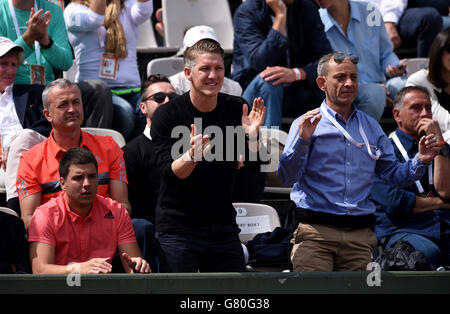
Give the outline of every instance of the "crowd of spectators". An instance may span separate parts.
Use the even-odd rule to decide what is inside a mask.
[[[450,264],[450,179],[450,1],[390,0],[228,0],[233,19],[234,41],[230,76],[226,77],[226,55],[213,28],[200,24],[187,27],[181,46],[185,64],[184,70],[169,77],[162,74],[140,77],[137,47],[139,25],[151,19],[159,45],[164,45],[164,22],[160,0],[76,0],[56,3],[46,0],[0,0],[0,184],[6,191],[5,207],[13,210],[18,217],[0,212],[0,273],[68,273],[70,263],[78,263],[82,273],[149,272],[246,271],[245,258],[236,221],[234,200],[260,202],[265,180],[262,153],[266,150],[259,134],[260,127],[287,129],[283,117],[293,120],[278,169],[279,182],[292,188],[290,197],[295,215],[292,231],[290,259],[294,271],[328,271],[365,270],[377,245],[387,250],[404,240],[421,253],[434,269]],[[127,144],[122,147],[111,137],[85,133],[83,127],[110,129],[120,132]],[[427,57],[430,65],[412,74],[407,70],[410,57]],[[396,131],[388,135],[379,123],[386,113],[397,123]],[[78,71],[73,82],[61,77],[74,63]]]

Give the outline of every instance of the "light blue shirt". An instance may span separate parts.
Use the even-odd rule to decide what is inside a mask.
[[[314,133],[309,140],[303,140],[298,134],[299,117],[292,123],[285,148],[279,164],[278,177],[283,184],[292,185],[291,198],[299,208],[307,209],[341,215],[345,214],[354,215],[367,215],[375,212],[375,205],[367,198],[374,180],[374,174],[377,173],[382,179],[398,186],[407,186],[423,175],[426,167],[416,156],[405,163],[399,162],[395,155],[393,146],[376,120],[361,111],[354,109],[347,122],[337,113],[330,108],[324,100],[320,108],[321,111],[326,110],[359,144],[364,142],[359,130],[360,122],[370,143],[381,150],[381,156],[377,161],[370,157],[365,147],[358,148],[346,139],[342,133],[322,114],[322,119],[318,124]]]
[[[351,14],[346,37],[342,29],[329,13],[326,9],[319,9],[319,13],[322,20],[327,37],[334,51],[356,54],[360,60],[358,64],[358,81],[361,83],[384,83],[386,80],[386,67],[389,65],[399,65],[399,60],[397,56],[393,51],[393,47],[387,35],[381,15],[373,5],[369,5],[367,2],[349,1],[350,5]]]

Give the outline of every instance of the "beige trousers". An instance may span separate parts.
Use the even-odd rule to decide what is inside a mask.
[[[300,223],[295,232],[292,240],[293,244],[293,248],[291,252],[291,260],[293,264],[293,271],[298,272],[321,271],[365,271],[368,263],[371,261],[371,253],[377,242],[375,235],[370,228],[366,228],[354,230],[344,229],[334,227],[326,225],[314,224],[306,224]]]

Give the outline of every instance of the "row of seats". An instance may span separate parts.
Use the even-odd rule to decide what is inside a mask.
[[[233,23],[228,1],[224,0],[161,0],[161,6],[163,10],[164,34],[164,47],[158,46],[155,37],[153,27],[150,21],[140,25],[139,32],[137,51],[141,53],[158,53],[177,52],[181,47],[185,31],[193,26],[200,25],[207,25],[212,27],[216,32],[218,39],[226,53],[232,54],[233,50],[233,44],[234,32]],[[210,14],[213,12],[219,12],[219,14]]]
[[[247,242],[253,239],[254,236],[259,233],[270,232],[276,228],[281,226],[280,220],[277,211],[272,207],[264,204],[250,203],[233,203],[237,213],[236,221],[242,230],[240,234],[240,238],[241,242]],[[0,207],[0,212],[12,215],[18,217],[18,214],[12,209],[5,207]]]

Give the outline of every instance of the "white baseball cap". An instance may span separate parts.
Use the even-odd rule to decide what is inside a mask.
[[[211,39],[219,43],[217,36],[213,28],[205,25],[201,25],[199,26],[195,26],[187,30],[184,37],[183,42],[183,46],[184,50],[194,45],[199,41],[205,39]]]
[[[18,48],[20,49],[19,58],[19,64],[21,64],[22,63],[24,59],[24,55],[23,54],[24,48],[21,46],[17,44],[16,44],[10,39],[6,37],[1,37],[0,35],[0,57],[2,57],[6,54],[13,49]]]

